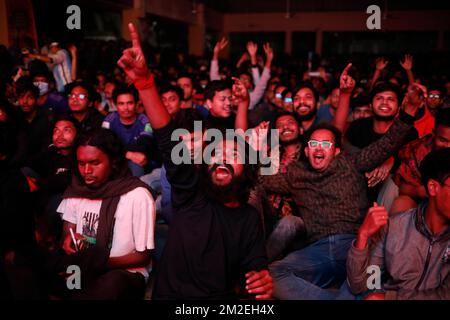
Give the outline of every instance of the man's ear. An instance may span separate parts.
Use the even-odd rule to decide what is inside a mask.
[[[306,147],[304,150],[306,157],[309,157],[309,147]]]
[[[339,155],[341,151],[341,148],[335,148],[335,156]]]
[[[209,111],[210,110],[211,110],[212,105],[212,101],[209,99],[206,100],[206,105]]]
[[[180,109],[185,109],[185,105],[186,105],[185,101],[181,101],[180,105]]]
[[[439,184],[434,180],[430,179],[427,183],[428,194],[431,196],[436,196],[439,188]]]

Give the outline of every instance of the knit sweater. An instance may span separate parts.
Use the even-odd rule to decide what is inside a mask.
[[[413,124],[414,118],[402,111],[389,130],[381,139],[362,149],[352,153],[343,151],[333,159],[326,170],[321,172],[314,171],[306,161],[295,161],[288,166],[286,175],[281,173],[271,176],[261,176],[260,180],[267,191],[279,193],[291,194],[298,207],[300,216],[304,219],[307,233],[307,242],[311,243],[335,234],[356,234],[358,229],[362,222],[369,206],[366,189],[367,185],[364,173],[372,170],[382,163],[397,150],[401,147]]]

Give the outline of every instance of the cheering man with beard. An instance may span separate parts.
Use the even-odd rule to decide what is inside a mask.
[[[402,99],[402,95],[400,89],[394,85],[387,83],[378,83],[371,92],[372,100],[373,117],[361,119],[352,122],[349,126],[345,136],[349,143],[354,146],[361,149],[366,147],[372,143],[378,140],[385,135],[393,124],[395,119],[398,115]],[[370,203],[377,201],[378,195],[385,180],[389,177],[390,172],[397,170],[394,168],[395,160],[395,155],[390,157],[379,166],[365,174],[368,181],[368,195]],[[416,128],[411,128],[404,142],[404,144],[418,138],[418,134]],[[383,203],[387,202],[386,198]]]
[[[298,114],[301,125],[304,131],[306,131],[318,125],[319,121],[317,114],[318,107],[319,103],[319,95],[317,91],[312,84],[307,82],[303,82],[296,88],[294,97],[293,101],[294,111]]]
[[[126,49],[117,63],[133,81],[140,94],[159,146],[167,173],[168,179],[172,186],[172,204],[176,212],[172,221],[166,246],[157,273],[154,292],[154,297],[158,299],[220,299],[236,297],[236,288],[240,285],[245,285],[247,292],[259,299],[271,298],[272,279],[267,270],[267,265],[262,228],[256,209],[247,204],[248,195],[256,175],[255,169],[245,163],[243,146],[229,140],[219,142],[209,165],[203,165],[199,172],[192,164],[175,165],[171,158],[171,151],[178,142],[170,140],[174,127],[172,120],[161,101],[152,75],[148,69],[141,48],[137,32],[133,24],[129,24],[133,48]],[[238,80],[233,91],[235,98],[248,103],[248,93]]]

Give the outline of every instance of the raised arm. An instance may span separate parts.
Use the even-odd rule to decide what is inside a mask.
[[[72,79],[74,82],[77,78],[77,72],[78,58],[78,54],[77,47],[74,45],[72,45],[68,47],[68,49],[70,52],[72,60],[71,67],[72,65],[71,72]]]
[[[220,52],[228,45],[228,41],[225,37],[216,43],[216,44],[213,51],[213,58],[211,62],[210,71],[210,80],[212,81],[216,80],[220,80],[219,69],[219,65],[218,61]]]
[[[260,175],[259,178],[259,182],[261,185],[266,191],[281,194],[289,194],[291,193],[291,189],[288,182],[287,177],[288,173],[282,173],[278,173],[273,175]],[[288,165],[288,171],[290,166],[292,166],[291,164],[289,167]]]
[[[334,120],[334,124],[343,134],[347,126],[347,121],[350,105],[351,94],[355,86],[355,82],[353,78],[347,74],[352,65],[350,62],[346,67],[342,73],[340,77],[340,93],[338,107]]]
[[[53,63],[53,59],[47,56],[38,54],[34,54],[30,53],[28,56],[29,58],[34,59],[40,60],[46,63]]]
[[[360,151],[351,155],[353,161],[357,170],[363,173],[368,172],[374,169],[386,160],[401,147],[414,124],[414,117],[419,107],[423,104],[424,95],[420,96],[418,91],[410,89],[405,97],[403,101],[401,110],[398,118],[394,122],[384,136]],[[419,90],[423,90],[423,88],[416,85],[412,85]]]
[[[350,249],[347,260],[347,275],[348,283],[352,292],[355,294],[360,294],[369,290],[367,287],[368,271],[368,266],[375,265],[384,270],[384,239],[386,235],[386,229],[382,230],[381,235],[381,239],[379,239],[371,252],[370,251],[368,243],[373,236],[379,233],[381,229],[385,228],[388,222],[388,213],[384,207],[380,207],[374,202],[374,206],[369,209],[364,221],[359,230],[355,241]]]
[[[370,91],[373,88],[377,80],[380,76],[385,67],[387,66],[388,62],[388,61],[381,57],[376,59],[376,67],[371,83]]]
[[[260,100],[263,96],[268,82],[270,77],[271,64],[274,56],[273,51],[269,43],[264,44],[264,49],[266,56],[266,62],[264,67],[263,72],[259,81],[256,85],[254,90],[250,93],[250,104],[249,109],[253,109],[253,108]]]
[[[140,44],[139,37],[134,25],[131,22],[128,26],[132,41],[132,47],[123,51],[123,56],[119,59],[118,64],[126,73],[133,82],[139,93],[144,106],[146,114],[153,129],[163,161],[167,171],[167,176],[171,184],[173,190],[178,189],[173,198],[173,202],[174,206],[181,205],[190,199],[195,194],[197,187],[198,177],[196,169],[192,164],[183,162],[177,165],[173,161],[172,156],[172,152],[179,142],[172,140],[173,126],[170,125],[171,117],[162,103],[154,82],[153,76],[148,69]]]
[[[158,129],[166,126],[171,119],[169,114],[161,101],[159,94],[155,85],[153,76],[148,68],[140,43],[139,36],[134,25],[130,22],[128,26],[132,42],[132,47],[124,50],[122,56],[117,63],[123,69],[127,75],[133,82],[140,95],[142,101],[148,118],[153,129]]]
[[[248,116],[249,96],[248,91],[242,82],[237,78],[232,77],[235,82],[232,88],[232,92],[234,99],[233,99],[237,104],[237,111],[235,123],[235,129],[240,129],[245,132],[248,128]]]
[[[405,71],[407,75],[409,83],[409,84],[413,84],[415,82],[414,77],[412,71],[413,62],[413,58],[412,55],[405,54],[407,55],[404,56],[404,60],[402,63],[400,60],[400,64]]]
[[[258,48],[257,44],[256,44],[252,42],[248,42],[247,45],[247,51],[250,57],[251,63],[251,69],[253,80],[253,84],[254,82],[255,86],[259,83],[260,79],[260,75],[259,70],[257,64],[257,52]]]
[[[249,56],[247,52],[244,52],[241,57],[238,61],[236,65],[236,69],[239,69],[242,65],[245,62],[249,60]]]

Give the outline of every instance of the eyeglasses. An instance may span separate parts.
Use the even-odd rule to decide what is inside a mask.
[[[436,99],[439,99],[440,97],[440,95],[438,94],[429,94],[429,98],[434,99],[432,98]]]
[[[83,94],[81,93],[79,94],[69,94],[68,97],[69,99],[73,99],[78,98],[81,100],[83,100],[87,99],[87,94]]]
[[[329,141],[321,141],[315,140],[311,140],[307,142],[309,147],[310,148],[314,149],[320,147],[325,150],[331,149],[333,143]]]

